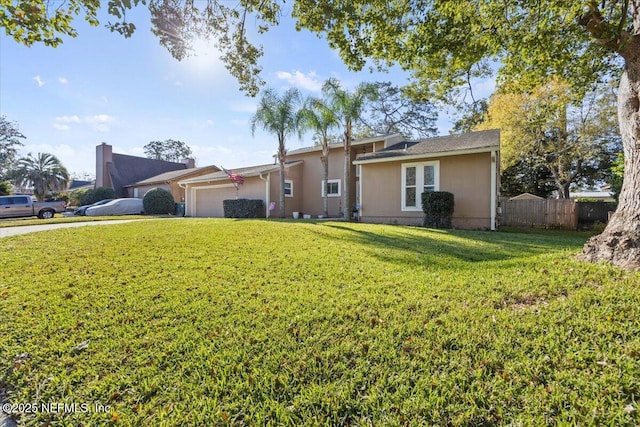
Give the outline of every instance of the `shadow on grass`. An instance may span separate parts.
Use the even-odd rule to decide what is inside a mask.
[[[567,250],[578,251],[589,237],[588,233],[549,231],[542,233],[493,232],[485,231],[442,230],[400,226],[389,226],[377,232],[364,229],[372,225],[330,223],[317,225],[338,230],[344,233],[342,238],[362,246],[362,250],[382,260],[404,264],[424,266],[430,264],[450,266],[453,262],[472,265],[480,262],[511,261],[516,264],[531,256]],[[324,234],[319,230],[315,231]]]

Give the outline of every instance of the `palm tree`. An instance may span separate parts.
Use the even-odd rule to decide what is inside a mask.
[[[375,99],[376,93],[375,88],[370,84],[361,84],[352,92],[343,89],[339,81],[333,78],[325,82],[322,89],[324,94],[328,97],[331,110],[336,114],[343,129],[343,143],[345,160],[344,165],[343,202],[343,211],[344,219],[349,220],[352,207],[350,197],[351,142],[353,135],[353,125],[360,117],[363,111],[366,99]]]
[[[56,156],[46,153],[38,153],[36,157],[29,153],[26,157],[19,159],[16,164],[16,168],[11,173],[11,177],[17,187],[33,187],[34,194],[38,201],[42,201],[47,193],[54,191],[58,192],[66,190],[69,182],[69,175],[67,170]]]
[[[323,167],[323,180],[325,188],[323,199],[323,213],[326,218],[328,215],[328,192],[326,187],[328,183],[329,169],[328,156],[329,158],[329,130],[340,125],[338,118],[333,110],[329,108],[326,101],[318,98],[308,98],[302,112],[302,127],[313,130],[318,138],[322,149],[321,160]]]
[[[278,145],[277,158],[280,168],[280,196],[279,213],[281,218],[285,218],[285,177],[284,168],[287,152],[285,143],[287,137],[294,133],[301,137],[300,126],[300,113],[301,97],[299,91],[294,88],[289,88],[282,96],[273,89],[266,89],[260,99],[256,113],[250,120],[253,135],[257,125],[266,131],[277,136],[278,140]]]

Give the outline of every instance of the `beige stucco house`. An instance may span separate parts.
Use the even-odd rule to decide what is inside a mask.
[[[359,168],[360,217],[362,221],[414,225],[421,225],[423,221],[421,194],[425,191],[447,191],[454,194],[454,210],[452,223],[455,228],[496,230],[496,221],[499,180],[499,151],[500,135],[498,129],[462,134],[437,137],[414,142],[399,142],[374,153],[361,154],[353,163]]]
[[[453,223],[455,228],[495,229],[498,191],[499,131],[492,130],[425,139],[420,141],[406,141],[399,135],[382,136],[357,140],[352,143],[349,161],[350,172],[348,211],[357,210],[361,221],[421,225],[423,218],[420,196],[423,190],[454,192],[455,204]],[[343,179],[345,159],[342,144],[331,144],[329,152],[329,182],[323,182],[323,167],[320,159],[321,148],[317,146],[293,150],[288,153],[285,171],[285,211],[288,219],[295,213],[308,214],[315,218],[322,214],[324,192],[329,196],[329,217],[342,217],[344,184]],[[223,217],[223,200],[237,198],[262,199],[266,208],[264,216],[277,215],[279,198],[279,165],[270,164],[232,170],[245,178],[244,183],[236,187],[223,170],[177,181],[185,192],[186,216],[205,217]],[[268,209],[272,203],[273,211]]]

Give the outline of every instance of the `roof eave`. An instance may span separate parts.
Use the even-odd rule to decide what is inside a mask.
[[[411,160],[430,158],[444,157],[471,154],[488,153],[499,150],[499,145],[491,146],[479,148],[471,149],[447,151],[431,153],[413,154],[401,155],[361,160],[352,161],[354,165],[368,164],[388,162]]]

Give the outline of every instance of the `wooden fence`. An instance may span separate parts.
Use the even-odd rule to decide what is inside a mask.
[[[546,228],[558,228],[575,230],[578,226],[578,211],[576,202],[572,200],[562,199],[526,200],[510,200],[507,198],[501,198],[500,203],[500,225],[504,226]]]

